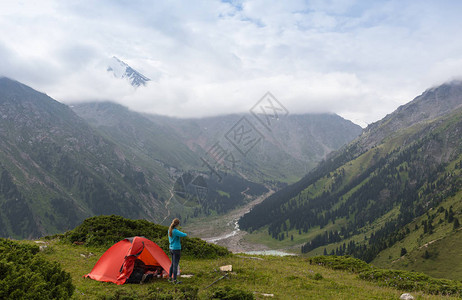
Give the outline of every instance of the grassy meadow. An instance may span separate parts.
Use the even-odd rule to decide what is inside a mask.
[[[180,262],[182,274],[194,275],[190,278],[181,278],[183,283],[179,285],[172,285],[164,279],[156,279],[144,284],[127,284],[119,286],[111,283],[105,283],[83,278],[93,267],[106,248],[102,247],[88,247],[80,245],[73,245],[56,240],[47,241],[47,250],[40,252],[47,260],[59,262],[65,271],[71,274],[73,283],[76,288],[72,299],[211,299],[224,290],[230,295],[234,293],[236,298],[221,298],[225,299],[243,299],[251,294],[255,299],[397,299],[404,292],[390,287],[381,286],[377,283],[365,281],[359,278],[357,274],[351,272],[331,269],[310,263],[308,258],[298,257],[253,256],[241,255],[233,255],[212,259],[200,259],[188,257],[183,257]],[[410,292],[418,299],[452,299],[446,296],[426,295],[421,292]],[[219,271],[219,267],[231,264],[234,270],[225,277],[209,287],[211,283],[225,275]],[[31,240],[23,243],[33,243]]]

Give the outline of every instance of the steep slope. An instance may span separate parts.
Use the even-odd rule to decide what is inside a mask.
[[[186,146],[182,142],[170,128],[153,122],[141,115],[115,103],[105,102],[101,103],[91,103],[75,104],[71,106],[72,110],[103,134],[118,144],[121,144],[128,149],[133,152],[146,157],[146,160],[158,161],[165,165],[175,166],[176,168],[185,169],[198,168],[201,164],[199,157]]]
[[[448,113],[461,106],[462,83],[458,81],[454,81],[442,85],[438,87],[430,88],[410,102],[399,107],[398,109],[381,120],[368,126],[364,133],[364,137],[360,141],[363,147],[367,148],[378,144],[384,139],[398,130],[420,123],[435,119]]]
[[[231,173],[223,177],[221,181],[207,173],[208,169],[204,165],[198,154],[190,150],[169,126],[153,122],[141,114],[131,111],[127,108],[117,104],[106,102],[104,103],[89,103],[72,105],[73,110],[99,132],[119,146],[124,152],[134,154],[145,168],[154,171],[156,177],[162,180],[165,184],[157,187],[158,190],[168,194],[169,198],[168,205],[170,209],[175,211],[183,216],[183,222],[190,216],[197,216],[198,214],[223,213],[246,202],[249,197],[265,192],[266,188],[259,184],[254,183],[236,173]],[[198,196],[197,187],[202,188],[203,194]],[[173,193],[176,197],[171,197]],[[197,181],[193,182],[194,177]]]
[[[436,207],[460,190],[462,184],[458,167],[462,158],[462,107],[462,86],[458,81],[429,90],[377,123],[367,128],[361,137],[328,158],[300,181],[276,193],[242,218],[240,222],[241,227],[251,231],[264,229],[275,239],[285,240],[292,235],[293,242],[285,242],[285,246],[303,242],[302,252],[317,253],[351,254],[370,261],[382,250],[402,239],[408,233],[401,228],[432,208]]]
[[[390,247],[380,252],[372,262],[375,266],[423,272],[435,277],[462,280],[462,238],[462,229],[461,225],[462,217],[462,190],[459,190],[456,194],[443,200],[440,205],[430,210],[425,214],[415,219],[404,228],[405,237]],[[446,170],[455,176],[462,177],[462,162],[460,162],[448,166]]]
[[[163,206],[155,189],[155,176],[141,164],[136,165],[131,157],[126,157],[122,149],[90,127],[68,107],[18,82],[5,78],[0,79],[0,236],[20,238],[58,232],[72,227],[85,217],[97,214],[118,214],[134,218],[144,217],[158,221]]]

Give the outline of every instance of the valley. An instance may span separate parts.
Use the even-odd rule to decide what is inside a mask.
[[[231,211],[224,215],[199,218],[194,219],[184,226],[185,230],[192,236],[199,237],[204,240],[225,247],[234,253],[238,253],[252,251],[268,250],[269,248],[265,245],[247,242],[243,239],[248,233],[239,229],[238,220],[255,206],[263,201],[269,196],[273,194],[274,190],[269,190],[268,192],[251,201],[247,204]]]
[[[240,156],[231,169],[217,163],[217,170],[210,170],[202,161],[214,157],[210,151],[219,143],[224,154],[230,155],[234,150],[225,137],[241,116],[231,115],[198,119],[178,119],[137,113],[112,102],[82,103],[68,107],[18,82],[3,77],[0,81],[1,142],[0,156],[0,236],[14,238],[31,238],[65,232],[86,218],[96,215],[118,215],[132,219],[143,219],[166,225],[175,217],[179,217],[189,235],[227,248],[234,253],[268,250],[278,250],[310,257],[318,255],[351,255],[380,267],[422,271],[433,276],[461,280],[462,265],[450,264],[451,258],[460,256],[460,251],[453,252],[444,245],[451,245],[457,249],[462,215],[461,197],[462,173],[462,82],[452,82],[430,89],[359,133],[357,126],[335,115],[329,114],[288,116],[246,156]]]
[[[58,233],[68,230],[89,216],[115,214],[136,219],[145,219],[165,224],[173,217],[181,216],[184,221],[200,217],[224,214],[247,203],[250,198],[266,193],[266,186],[279,189],[298,179],[331,151],[338,148],[362,132],[359,126],[334,114],[311,114],[287,116],[271,134],[265,135],[246,157],[242,155],[224,137],[241,117],[252,118],[248,115],[228,115],[198,119],[180,119],[139,113],[112,102],[76,103],[68,106],[17,81],[4,77],[0,77],[0,192],[0,237],[29,238]],[[236,157],[231,168],[225,168],[222,161],[213,170],[204,164],[203,159],[213,159],[211,149],[219,142],[223,152]],[[198,182],[190,180],[197,177]]]
[[[462,299],[462,41],[460,37],[462,1],[250,0],[132,1],[0,1],[0,299],[190,300],[335,299]]]

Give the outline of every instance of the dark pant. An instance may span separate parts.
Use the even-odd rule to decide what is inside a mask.
[[[170,267],[169,273],[169,277],[174,279],[175,281],[177,277],[177,275],[178,267],[180,259],[181,254],[181,250],[170,250],[170,253],[172,257],[172,263]]]

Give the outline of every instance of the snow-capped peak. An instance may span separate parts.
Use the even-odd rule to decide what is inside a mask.
[[[141,85],[145,86],[147,81],[150,81],[150,79],[138,72],[132,68],[127,64],[119,59],[114,55],[109,62],[107,69],[108,72],[112,72],[116,78],[125,78],[129,81],[132,86],[137,87]]]

